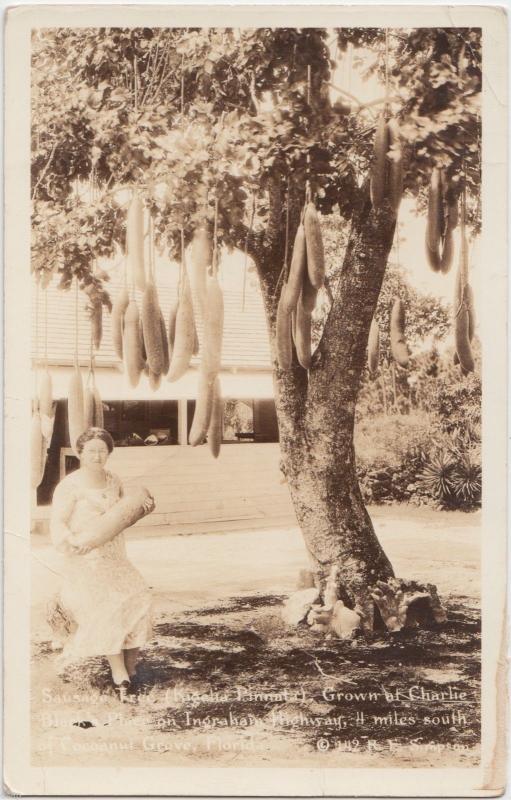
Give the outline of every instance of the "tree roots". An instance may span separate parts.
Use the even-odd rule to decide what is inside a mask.
[[[386,581],[377,581],[375,585],[368,587],[366,592],[358,599],[353,609],[348,607],[339,599],[337,590],[338,568],[334,566],[326,583],[322,601],[318,590],[307,588],[300,589],[289,598],[284,607],[283,618],[290,626],[306,622],[312,631],[325,634],[332,633],[341,638],[352,638],[358,629],[368,632],[383,630],[393,633],[406,629],[439,625],[446,621],[446,613],[442,606],[435,586],[431,584],[423,584],[391,578]],[[303,574],[300,581],[303,587]]]

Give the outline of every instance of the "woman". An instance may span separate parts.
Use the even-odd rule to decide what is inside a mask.
[[[64,556],[64,583],[60,595],[60,604],[73,623],[69,638],[64,648],[64,661],[99,655],[106,656],[110,666],[113,684],[121,699],[135,690],[136,664],[140,650],[151,634],[150,610],[151,600],[148,588],[140,574],[127,558],[124,536],[122,532],[99,546],[79,543],[87,529],[93,527],[95,520],[123,496],[123,488],[118,477],[104,468],[114,446],[111,434],[100,428],[90,428],[77,439],[76,447],[80,460],[80,469],[66,476],[59,484],[54,492],[50,529],[53,543]],[[148,514],[154,509],[154,499],[149,497],[144,504],[143,513]]]

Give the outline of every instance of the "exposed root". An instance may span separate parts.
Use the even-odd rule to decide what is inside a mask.
[[[384,626],[391,632],[399,631],[405,628],[414,628],[432,623],[441,624],[445,622],[447,617],[445,611],[441,605],[436,588],[430,584],[422,585],[413,581],[407,582],[392,578],[386,582],[378,581],[375,587],[370,588],[370,594],[377,608]]]
[[[332,633],[343,639],[353,638],[358,628],[370,633],[379,627],[393,633],[406,629],[442,624],[448,619],[438,597],[436,587],[431,584],[420,584],[414,581],[405,581],[392,578],[385,582],[380,580],[358,599],[354,609],[347,607],[343,601],[338,598],[338,566],[333,566],[326,582],[322,602],[319,596],[314,597],[310,589],[303,589],[290,597],[286,604],[288,608],[299,602],[300,608],[299,619],[292,620],[289,613],[283,615],[288,624],[306,621],[313,632],[325,634]]]

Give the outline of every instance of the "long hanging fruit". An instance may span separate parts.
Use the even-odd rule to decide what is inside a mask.
[[[224,310],[224,305],[223,294],[216,275],[208,278],[206,288],[206,312],[203,331],[204,366],[207,371],[216,375],[221,369],[222,346],[223,340]]]
[[[94,427],[104,428],[104,412],[103,405],[100,394],[98,389],[95,385],[93,392],[94,398]]]
[[[379,209],[382,207],[385,196],[387,164],[387,153],[389,149],[389,134],[387,124],[386,114],[382,113],[379,117],[375,135],[373,150],[373,160],[370,179],[370,192],[371,202],[374,208]]]
[[[454,240],[453,233],[458,221],[457,203],[452,196],[452,190],[443,170],[435,167],[432,172],[429,189],[426,237],[426,256],[433,271],[447,273],[451,267],[454,248]]]
[[[405,338],[405,308],[404,304],[400,299],[396,299],[392,309],[390,323],[390,339],[392,356],[399,365],[405,368],[408,366],[409,358],[409,353]]]
[[[311,283],[307,271],[304,275],[301,297],[301,300],[304,310],[310,313],[314,310],[316,303],[318,291]]]
[[[165,357],[164,350],[164,340],[166,343],[166,333],[162,339],[161,313],[156,286],[151,280],[146,285],[142,300],[142,310],[141,315],[143,336],[146,353],[146,360],[150,372],[157,376],[161,376],[164,370]]]
[[[387,192],[389,201],[395,215],[397,216],[403,192],[403,172],[401,142],[398,121],[394,118],[390,118],[387,123],[387,129],[389,136],[389,150],[387,154],[388,167],[387,182]]]
[[[288,278],[283,295],[283,307],[286,312],[290,313],[296,309],[302,290],[303,283],[307,268],[307,254],[304,224],[299,224],[295,238]]]
[[[128,262],[131,281],[139,290],[144,291],[146,285],[144,261],[144,207],[139,195],[135,192],[129,206],[127,217],[126,239]]]
[[[306,246],[307,268],[309,278],[312,285],[315,289],[320,289],[324,282],[325,273],[324,250],[321,229],[318,215],[314,204],[310,201],[305,208],[303,225],[304,229]]]
[[[431,177],[430,182],[428,202],[428,210],[426,234],[426,254],[431,268],[435,271],[439,271],[441,262],[440,247],[443,223],[443,213],[441,195],[440,170],[434,167]]]
[[[465,297],[468,308],[468,335],[470,343],[472,343],[475,333],[476,322],[475,313],[474,296],[472,287],[467,283],[465,287]],[[459,364],[459,357],[455,349],[453,359],[454,365]]]
[[[43,434],[49,446],[53,432],[55,417],[55,412],[53,406],[53,402],[52,379],[47,369],[45,369],[40,378],[39,388],[38,409],[40,414],[42,435]]]
[[[476,319],[475,318],[475,312],[474,295],[472,287],[467,283],[465,289],[465,297],[468,307],[468,331],[470,343],[473,339],[475,334]]]
[[[53,403],[52,380],[49,373],[46,369],[40,377],[39,384],[39,390],[38,394],[39,400],[39,410],[41,415],[49,417],[52,416],[53,410]]]
[[[95,427],[95,404],[94,391],[90,386],[86,386],[84,394],[84,422],[86,430],[92,427]]]
[[[96,387],[94,369],[92,362],[84,393],[84,420],[85,430],[92,427],[104,428],[104,417],[103,406],[99,391]]]
[[[403,191],[403,178],[402,155],[398,121],[391,117],[387,120],[387,111],[383,111],[379,118],[375,135],[373,157],[370,180],[370,196],[373,207],[378,210],[382,208],[387,199],[394,214],[397,215]]]
[[[223,433],[223,421],[224,405],[221,393],[220,380],[218,376],[215,379],[213,387],[213,399],[211,415],[209,427],[207,433],[207,440],[209,448],[214,458],[218,457],[220,451]]]
[[[192,293],[197,299],[202,314],[206,306],[206,285],[207,269],[211,265],[213,252],[211,236],[206,226],[202,226],[195,231],[193,238],[191,247],[190,270],[190,281]]]
[[[36,489],[41,483],[44,475],[46,460],[46,440],[42,433],[41,424],[41,418],[39,412],[35,412],[32,417],[30,437],[31,457],[31,488]]]
[[[216,275],[207,278],[206,289],[206,307],[203,331],[203,350],[200,368],[196,406],[189,439],[191,445],[196,446],[203,443],[207,435],[213,410],[215,383],[221,367],[221,362],[223,335],[224,309],[223,295]]]
[[[153,391],[157,390],[161,384],[162,374],[153,373],[150,369],[148,373],[148,378],[150,387]]]
[[[172,303],[169,311],[168,324],[168,340],[167,338],[168,346],[169,358],[171,361],[174,347],[175,335],[177,312],[178,306],[179,304],[177,296]]]
[[[113,302],[111,314],[111,324],[112,340],[115,352],[119,359],[123,360],[123,342],[124,316],[129,303],[129,296],[127,288],[124,286]]]
[[[308,370],[311,366],[311,313],[305,310],[301,298],[300,299],[296,308],[295,317],[294,340],[298,361],[303,368]]]
[[[125,368],[130,383],[134,388],[138,385],[144,365],[140,329],[140,322],[138,308],[135,300],[131,300],[126,311],[124,319],[123,348]]]
[[[472,327],[472,336],[474,324],[473,297],[468,284],[468,242],[463,230],[461,237],[460,255],[458,271],[455,286],[454,309],[454,320],[455,348],[463,374],[473,371],[475,366],[471,344],[470,333],[470,327]],[[472,305],[472,313],[470,310]]]
[[[168,376],[169,381],[176,381],[185,374],[188,369],[193,352],[194,342],[194,319],[191,290],[186,270],[183,264],[178,307],[176,316],[175,333],[172,354]]]
[[[103,328],[102,322],[103,310],[101,300],[96,300],[92,302],[90,309],[91,333],[92,339],[92,343],[95,350],[99,350],[101,344]]]
[[[370,328],[368,340],[368,364],[371,375],[374,376],[378,369],[379,361],[380,337],[378,324],[375,318],[373,317]]]
[[[141,359],[144,373],[148,376],[150,371],[147,362],[147,355],[144,338],[142,320],[139,315],[139,333],[140,347]]]
[[[77,456],[76,441],[78,438],[86,429],[84,413],[84,396],[82,376],[78,363],[76,361],[70,380],[68,392],[68,424],[70,444]]]
[[[163,354],[163,367],[162,374],[165,375],[168,373],[170,364],[169,349],[169,344],[167,332],[164,318],[160,308],[160,330],[162,346]]]
[[[197,395],[193,420],[189,436],[189,441],[192,446],[198,446],[204,442],[209,428],[213,408],[214,392],[214,387],[217,376],[207,372],[202,366],[199,370],[199,377]]]

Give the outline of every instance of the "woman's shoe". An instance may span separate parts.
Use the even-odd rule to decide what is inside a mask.
[[[113,686],[114,690],[118,697],[121,702],[126,702],[130,700],[130,695],[132,694],[131,687],[131,683],[129,680],[125,680],[118,684],[113,681]]]

